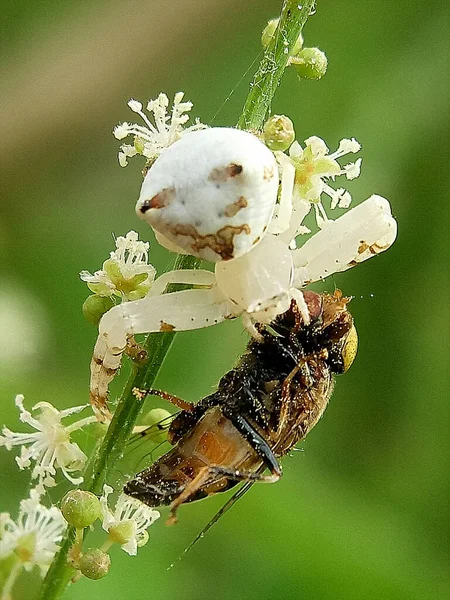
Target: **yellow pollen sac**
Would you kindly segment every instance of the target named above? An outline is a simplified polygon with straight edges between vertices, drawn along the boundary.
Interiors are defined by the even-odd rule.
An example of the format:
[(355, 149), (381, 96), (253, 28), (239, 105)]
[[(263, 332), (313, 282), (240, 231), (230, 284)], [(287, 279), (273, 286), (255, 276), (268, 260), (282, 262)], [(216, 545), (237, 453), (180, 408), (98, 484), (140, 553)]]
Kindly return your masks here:
[(344, 371), (345, 372), (349, 369), (353, 362), (355, 358), (357, 352), (358, 342), (358, 337), (356, 329), (354, 324), (349, 332), (343, 347), (342, 352), (342, 356)]

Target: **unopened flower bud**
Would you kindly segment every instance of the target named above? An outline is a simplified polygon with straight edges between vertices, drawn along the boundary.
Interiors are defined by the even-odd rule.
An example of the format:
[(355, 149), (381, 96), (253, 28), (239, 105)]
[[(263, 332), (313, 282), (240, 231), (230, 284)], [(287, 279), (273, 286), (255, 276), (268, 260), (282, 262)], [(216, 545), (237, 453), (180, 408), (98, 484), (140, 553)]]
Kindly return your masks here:
[(321, 78), (325, 75), (327, 68), (327, 58), (324, 52), (317, 48), (304, 48), (300, 53), (290, 59), (290, 63), (294, 66), (299, 77), (304, 79), (317, 80)]
[(157, 444), (167, 440), (167, 431), (171, 416), (171, 413), (164, 409), (159, 408), (155, 408), (146, 413), (140, 422), (141, 425), (153, 428), (146, 433), (146, 438)]
[(100, 296), (96, 295), (92, 295), (87, 298), (83, 304), (82, 309), (83, 314), (87, 321), (95, 325), (99, 323), (101, 317), (115, 305), (111, 297)]
[(108, 554), (100, 549), (96, 548), (91, 548), (84, 553), (81, 558), (79, 567), (82, 574), (89, 579), (96, 580), (100, 579), (107, 575), (110, 569), (111, 561)]
[(273, 151), (283, 151), (290, 147), (295, 139), (295, 133), (293, 123), (287, 116), (281, 115), (274, 115), (267, 120), (264, 126), (264, 141), (268, 148)]
[(101, 506), (98, 498), (90, 492), (81, 490), (73, 490), (68, 492), (61, 502), (61, 512), (68, 523), (78, 529), (82, 529), (91, 525), (101, 514)]
[(132, 519), (124, 519), (115, 525), (111, 526), (109, 530), (109, 539), (112, 541), (121, 545), (125, 544), (134, 538), (136, 534), (136, 522)]
[[(272, 39), (278, 26), (279, 18), (277, 18), (269, 21), (266, 26), (262, 33), (261, 40), (263, 47), (267, 47)], [(292, 55), (296, 55), (301, 51), (303, 44), (303, 38), (301, 34), (300, 34), (292, 50)]]
[(269, 44), (276, 30), (278, 25), (279, 19), (271, 19), (273, 20), (269, 20), (261, 35), (261, 42), (263, 46), (263, 47), (267, 47)]
[(89, 433), (95, 440), (99, 440), (104, 438), (105, 435), (108, 428), (108, 424), (103, 422), (97, 421), (89, 425)]

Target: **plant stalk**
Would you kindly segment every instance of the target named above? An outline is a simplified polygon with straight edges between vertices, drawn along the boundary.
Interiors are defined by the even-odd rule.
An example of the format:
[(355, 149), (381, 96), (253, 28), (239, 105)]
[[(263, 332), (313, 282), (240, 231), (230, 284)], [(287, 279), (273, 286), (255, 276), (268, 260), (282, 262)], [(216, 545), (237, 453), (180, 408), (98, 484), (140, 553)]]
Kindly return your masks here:
[[(132, 392), (133, 388), (145, 388), (152, 387), (167, 354), (174, 340), (175, 333), (166, 332), (148, 335), (144, 345), (148, 355), (148, 360), (144, 366), (135, 366), (120, 398), (108, 429), (94, 460), (91, 475), (83, 487), (96, 494), (100, 494), (108, 475), (115, 467), (122, 455), (142, 407), (142, 403)], [(272, 100), (288, 62), (293, 47), (315, 4), (315, 0), (306, 0), (301, 3), (284, 0), (278, 28), (267, 48), (256, 72), (240, 118), (237, 125), (241, 129), (260, 130), (270, 109)], [(43, 582), (40, 594), (40, 600), (58, 600), (62, 595), (74, 571), (67, 561), (69, 551), (74, 542), (75, 534), (74, 529), (69, 527), (67, 532)], [(187, 269), (198, 268), (201, 261), (193, 257), (178, 255), (174, 269)], [(168, 291), (176, 291), (176, 286), (169, 286)]]
[(284, 0), (278, 27), (267, 48), (250, 85), (250, 91), (245, 102), (243, 110), (238, 122), (238, 128), (256, 131), (261, 130), (270, 110), (272, 100), (279, 85), (293, 48), (309, 16), (315, 8), (315, 0), (294, 1), (290, 0)]

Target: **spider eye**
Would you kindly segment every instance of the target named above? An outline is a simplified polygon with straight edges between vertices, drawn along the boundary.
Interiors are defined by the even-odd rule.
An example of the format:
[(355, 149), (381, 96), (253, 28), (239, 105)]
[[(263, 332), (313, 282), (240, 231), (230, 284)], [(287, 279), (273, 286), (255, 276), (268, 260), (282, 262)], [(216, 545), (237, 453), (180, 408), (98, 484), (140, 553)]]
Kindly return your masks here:
[(345, 372), (349, 369), (353, 362), (355, 358), (357, 352), (358, 342), (358, 338), (356, 329), (354, 324), (348, 333), (342, 349), (341, 355), (343, 366), (343, 372)]

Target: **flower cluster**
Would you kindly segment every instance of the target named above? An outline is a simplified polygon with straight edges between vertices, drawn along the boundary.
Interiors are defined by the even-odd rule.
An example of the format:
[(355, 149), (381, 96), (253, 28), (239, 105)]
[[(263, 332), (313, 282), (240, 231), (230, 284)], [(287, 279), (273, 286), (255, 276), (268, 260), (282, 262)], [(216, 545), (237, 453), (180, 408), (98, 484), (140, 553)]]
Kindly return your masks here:
[(136, 231), (131, 231), (124, 236), (119, 236), (116, 240), (116, 250), (110, 253), (110, 258), (103, 263), (103, 268), (93, 274), (87, 271), (81, 271), (80, 277), (88, 286), (91, 291), (96, 295), (104, 297), (118, 296), (124, 301), (134, 300), (145, 297), (150, 289), (155, 277), (155, 268), (148, 261), (149, 242), (139, 241)]
[(35, 429), (37, 432), (25, 433), (15, 433), (4, 426), (0, 440), (0, 445), (10, 450), (15, 446), (19, 446), (21, 450), (16, 460), (20, 469), (28, 468), (33, 464), (31, 475), (32, 479), (37, 479), (36, 489), (38, 494), (43, 494), (46, 487), (51, 487), (56, 485), (54, 477), (58, 468), (64, 475), (74, 486), (84, 481), (82, 476), (74, 477), (70, 473), (83, 470), (87, 458), (76, 443), (70, 440), (71, 433), (90, 423), (96, 422), (96, 417), (90, 416), (65, 426), (61, 423), (63, 419), (80, 412), (87, 406), (79, 406), (59, 411), (51, 404), (47, 402), (40, 402), (33, 406), (32, 411), (39, 411), (39, 414), (35, 417), (25, 409), (23, 403), (24, 399), (23, 395), (17, 395), (14, 401), (20, 412), (20, 420)]
[[(74, 485), (82, 483), (83, 476), (74, 477), (72, 473), (84, 469), (87, 458), (78, 445), (71, 440), (71, 433), (97, 421), (96, 416), (90, 416), (65, 426), (62, 420), (83, 410), (85, 405), (59, 411), (49, 402), (40, 402), (31, 409), (39, 414), (34, 416), (24, 408), (24, 395), (17, 395), (14, 401), (20, 412), (20, 420), (37, 431), (28, 433), (15, 433), (4, 426), (0, 440), (0, 445), (9, 450), (16, 446), (20, 448), (20, 454), (15, 460), (21, 469), (31, 468), (31, 479), (37, 479), (37, 484), (30, 492), (29, 498), (21, 500), (17, 521), (13, 520), (8, 513), (0, 513), (0, 561), (15, 555), (15, 562), (6, 583), (6, 591), (10, 590), (22, 569), (29, 570), (38, 565), (43, 576), (58, 549), (68, 523), (77, 529), (77, 540), (71, 552), (71, 564), (79, 573), (75, 579), (82, 574), (91, 579), (97, 579), (107, 574), (111, 562), (106, 551), (112, 543), (119, 543), (128, 554), (135, 555), (138, 547), (143, 546), (148, 540), (147, 528), (160, 516), (158, 512), (123, 494), (119, 495), (114, 511), (107, 506), (108, 496), (114, 490), (107, 485), (100, 501), (93, 493), (72, 489), (61, 502), (61, 510), (55, 506), (47, 507), (41, 501), (46, 487), (56, 486), (55, 477), (58, 469)], [(92, 525), (97, 518), (101, 518), (103, 529), (109, 533), (102, 549), (91, 549), (82, 554), (83, 529)]]
[[(331, 208), (349, 208), (351, 201), (351, 194), (343, 188), (333, 189), (327, 182), (328, 178), (334, 181), (336, 177), (344, 175), (348, 181), (359, 177), (362, 159), (358, 158), (355, 162), (350, 162), (342, 166), (336, 160), (350, 153), (357, 153), (362, 146), (354, 139), (342, 139), (337, 150), (330, 154), (327, 146), (323, 140), (315, 135), (305, 140), (304, 148), (295, 140), (289, 149), (289, 156), (280, 152), (276, 153), (283, 174), (281, 184), (283, 193), (288, 193), (292, 195), (292, 205), (304, 200), (314, 206), (317, 225), (320, 229), (329, 218), (321, 201), (322, 194), (328, 195), (331, 199)], [(292, 168), (295, 172), (292, 178)]]
[(103, 519), (102, 526), (104, 530), (108, 532), (108, 536), (111, 543), (119, 543), (124, 551), (131, 555), (137, 555), (137, 548), (145, 544), (148, 539), (147, 529), (151, 525), (161, 516), (159, 512), (147, 506), (141, 502), (129, 497), (122, 493), (119, 497), (115, 505), (114, 512), (108, 506), (108, 496), (113, 492), (113, 488), (105, 484), (102, 497), (100, 500)]
[(188, 113), (192, 108), (192, 102), (183, 102), (184, 92), (177, 92), (174, 97), (171, 114), (167, 114), (169, 103), (168, 97), (164, 93), (160, 93), (157, 99), (148, 101), (146, 109), (149, 113), (153, 113), (154, 124), (149, 119), (145, 113), (141, 102), (131, 99), (128, 103), (129, 108), (141, 117), (146, 126), (125, 122), (114, 127), (113, 133), (117, 140), (121, 140), (131, 135), (135, 137), (133, 145), (122, 143), (118, 156), (120, 166), (125, 167), (128, 163), (128, 159), (138, 154), (145, 156), (151, 164), (161, 153), (165, 149), (186, 133), (207, 127), (197, 119), (194, 124), (186, 128), (182, 128), (189, 119)]
[(31, 570), (34, 565), (39, 566), (43, 574), (46, 570), (58, 548), (58, 544), (61, 540), (66, 527), (66, 523), (59, 509), (55, 507), (47, 508), (40, 503), (39, 493), (35, 490), (31, 490), (29, 498), (21, 501), (17, 522), (13, 521), (8, 513), (1, 513), (0, 518), (0, 559), (4, 559), (14, 553), (26, 570)]

